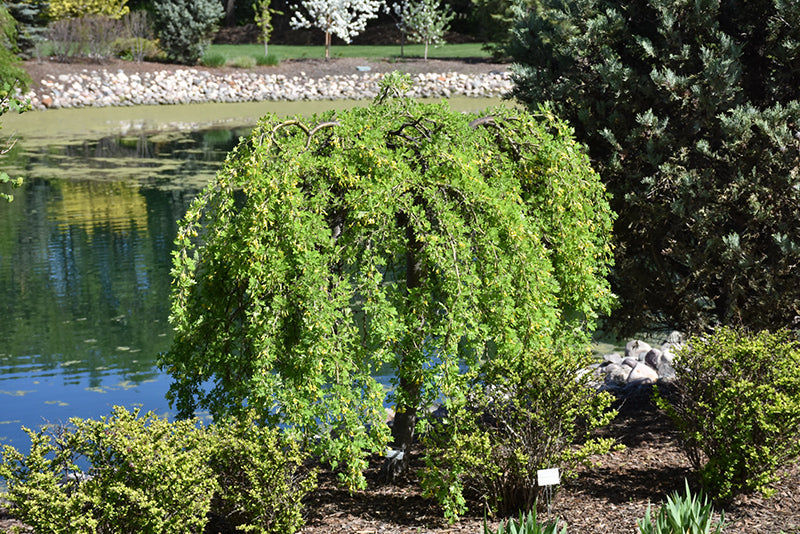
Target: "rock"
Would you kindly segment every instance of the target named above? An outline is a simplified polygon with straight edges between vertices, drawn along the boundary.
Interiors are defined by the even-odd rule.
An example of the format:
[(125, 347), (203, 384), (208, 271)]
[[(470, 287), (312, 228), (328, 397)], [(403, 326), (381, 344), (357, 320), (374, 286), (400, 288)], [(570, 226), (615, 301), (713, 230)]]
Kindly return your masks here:
[(672, 331), (667, 337), (664, 343), (669, 343), (672, 345), (682, 345), (686, 340), (686, 335), (678, 331)]
[(632, 369), (627, 378), (627, 384), (651, 384), (657, 382), (659, 378), (659, 373), (654, 369), (642, 362), (641, 362)]
[(606, 373), (604, 381), (605, 386), (612, 387), (623, 387), (627, 382), (628, 377), (631, 371), (631, 369), (627, 367), (615, 364), (611, 364), (605, 367)]
[(50, 108), (53, 104), (53, 99), (49, 95), (45, 95), (41, 97), (41, 104), (47, 108)]
[(661, 358), (663, 354), (662, 350), (656, 349), (652, 349), (647, 352), (644, 358), (644, 362), (653, 369), (657, 369)]
[(632, 369), (636, 367), (638, 365), (639, 361), (635, 358), (629, 357), (627, 357), (622, 360), (621, 364), (622, 366), (626, 366)]
[(660, 380), (673, 380), (677, 377), (675, 370), (669, 361), (666, 360), (662, 358), (658, 365), (657, 369), (657, 373)]
[[(219, 76), (193, 69), (175, 69), (177, 70), (126, 75), (122, 72), (93, 71), (75, 75), (58, 75), (58, 82), (45, 80), (50, 88), (50, 104), (41, 103), (46, 107), (72, 107), (114, 105), (220, 101), (224, 102), (297, 100), (371, 99), (376, 96), (383, 74), (365, 72), (360, 74), (329, 76), (317, 79), (307, 79), (304, 72), (289, 79), (283, 75), (272, 75), (244, 72)], [(513, 85), (508, 72), (495, 72), (490, 74), (460, 75), (455, 73), (421, 74), (414, 76), (410, 97), (467, 95), (478, 97), (497, 97), (509, 92)], [(133, 95), (123, 99), (119, 95)]]
[(604, 356), (604, 362), (613, 363), (618, 365), (622, 363), (622, 358), (619, 353), (614, 353), (608, 354)]
[(630, 356), (635, 357), (641, 351), (648, 352), (652, 347), (648, 344), (639, 340), (631, 340), (626, 345), (625, 356), (628, 357)]

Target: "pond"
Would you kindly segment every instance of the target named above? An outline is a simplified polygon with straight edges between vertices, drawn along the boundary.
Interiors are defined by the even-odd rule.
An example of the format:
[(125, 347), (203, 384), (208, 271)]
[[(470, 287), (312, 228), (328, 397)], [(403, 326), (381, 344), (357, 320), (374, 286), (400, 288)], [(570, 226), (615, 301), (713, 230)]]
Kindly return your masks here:
[[(0, 444), (27, 450), (28, 439), (19, 427), (38, 428), (41, 424), (65, 422), (71, 417), (94, 418), (109, 414), (113, 404), (170, 414), (165, 396), (170, 379), (155, 367), (156, 356), (169, 348), (172, 333), (168, 321), (171, 254), (178, 223), (193, 198), (212, 177), (231, 148), (248, 133), (259, 116), (268, 113), (309, 115), (333, 107), (338, 109), (366, 103), (340, 102), (217, 104), (123, 108), (99, 108), (37, 112), (3, 118), (3, 135), (16, 132), (17, 145), (0, 163), (9, 174), (25, 177), (24, 187), (15, 190), (13, 203), (0, 202)], [(499, 100), (465, 98), (451, 101), (453, 109), (476, 111), (500, 104)]]

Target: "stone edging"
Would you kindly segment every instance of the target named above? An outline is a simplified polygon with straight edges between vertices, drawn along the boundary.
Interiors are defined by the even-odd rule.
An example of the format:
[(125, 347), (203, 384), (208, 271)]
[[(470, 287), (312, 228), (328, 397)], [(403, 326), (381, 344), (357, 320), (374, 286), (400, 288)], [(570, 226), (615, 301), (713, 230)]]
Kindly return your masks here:
[[(41, 82), (45, 89), (39, 93), (32, 91), (23, 96), (30, 99), (33, 109), (92, 107), (223, 102), (371, 99), (376, 96), (379, 84), (385, 73), (371, 73), (344, 75), (330, 75), (315, 79), (307, 77), (303, 71), (294, 76), (242, 72), (219, 75), (191, 68), (129, 74), (122, 71), (86, 70), (78, 74), (49, 75)], [(486, 74), (434, 73), (412, 75), (413, 85), (408, 95), (414, 98), (463, 96), (482, 98), (501, 97), (510, 91), (513, 85), (509, 71), (494, 71)]]

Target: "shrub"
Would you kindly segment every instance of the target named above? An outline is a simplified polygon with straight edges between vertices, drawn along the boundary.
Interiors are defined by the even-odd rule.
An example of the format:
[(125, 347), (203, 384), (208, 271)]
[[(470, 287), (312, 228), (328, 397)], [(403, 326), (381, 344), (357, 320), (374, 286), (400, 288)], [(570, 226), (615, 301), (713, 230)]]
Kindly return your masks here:
[[(559, 534), (557, 521), (546, 525), (543, 525), (538, 522), (535, 509), (528, 513), (521, 513), (517, 522), (510, 518), (506, 523), (500, 524), (495, 534)], [(493, 534), (489, 529), (484, 522), (484, 534)], [(565, 525), (560, 534), (567, 534), (567, 529)]]
[(693, 467), (699, 470), (700, 479), (712, 498), (724, 501), (745, 490), (759, 490), (767, 496), (773, 492), (768, 485), (778, 479), (778, 468), (800, 457), (800, 362), (800, 346), (788, 331), (751, 333), (729, 328), (720, 328), (708, 337), (692, 337), (676, 357), (674, 364), (678, 380), (674, 394), (657, 396), (658, 405), (667, 412), (681, 432), (684, 448)]
[[(654, 524), (651, 515), (651, 510), (649, 505), (645, 518), (637, 522), (641, 534), (710, 534), (712, 529), (713, 509), (711, 504), (703, 496), (692, 496), (687, 481), (684, 495), (680, 495), (676, 492), (668, 498), (666, 503), (661, 506)], [(717, 523), (715, 533), (721, 534), (724, 523), (724, 515)]]
[(49, 0), (49, 15), (51, 19), (56, 20), (81, 18), (87, 16), (96, 16), (98, 15), (118, 19), (130, 11), (126, 4), (128, 0)]
[(237, 56), (230, 61), (230, 65), (237, 68), (242, 68), (247, 69), (252, 68), (256, 66), (256, 58), (249, 56)]
[(216, 424), (210, 430), (210, 464), (221, 487), (213, 505), (213, 512), (236, 525), (237, 530), (273, 533), (292, 533), (302, 525), (302, 499), (315, 485), (315, 475), (304, 468), (304, 457), (296, 442), (286, 440), (278, 430), (259, 426), (249, 417), (239, 422), (232, 420)]
[(98, 15), (96, 16), (86, 16), (74, 19), (64, 19), (53, 21), (48, 28), (48, 34), (52, 47), (52, 52), (58, 61), (65, 62), (75, 56), (85, 56), (98, 61), (106, 60), (113, 55), (115, 38), (122, 33), (121, 23), (113, 18)]
[(116, 39), (112, 44), (112, 49), (115, 56), (128, 60), (141, 61), (146, 58), (157, 58), (161, 53), (157, 43), (153, 40), (138, 37), (126, 37)]
[(787, 327), (797, 312), (800, 290), (795, 272), (800, 258), (800, 184), (800, 138), (798, 128), (800, 88), (796, 67), (800, 61), (800, 3), (780, 1), (634, 0), (541, 0), (520, 15), (513, 50), (515, 95), (533, 106), (545, 101), (555, 102), (556, 113), (574, 127), (577, 139), (587, 145), (594, 165), (613, 195), (612, 208), (619, 214), (614, 233), (619, 242), (612, 282), (622, 302), (612, 323), (626, 323), (629, 330), (652, 327), (654, 321), (697, 331), (716, 324), (740, 324), (756, 329)]
[(257, 56), (256, 57), (256, 64), (260, 66), (277, 66), (280, 64), (280, 60), (277, 55), (273, 54), (262, 54)]
[(591, 374), (579, 372), (591, 363), (590, 353), (570, 348), (562, 350), (542, 350), (520, 355), (512, 360), (496, 360), (486, 365), (474, 382), (463, 404), (452, 408), (445, 423), (431, 428), (423, 443), (434, 449), (430, 454), (423, 482), (426, 493), (437, 498), (451, 520), (465, 511), (467, 505), (462, 493), (471, 493), (486, 501), (492, 509), (505, 513), (534, 509), (541, 493), (537, 481), (537, 470), (558, 466), (564, 479), (573, 476), (578, 464), (587, 462), (589, 455), (608, 452), (614, 444), (613, 439), (589, 439), (590, 431), (609, 422), (617, 413), (608, 409), (613, 399), (607, 392), (599, 393), (589, 383)]
[(130, 55), (131, 59), (139, 62), (148, 57), (155, 57), (159, 55), (159, 51), (156, 42), (152, 40), (152, 35), (146, 11), (135, 11), (127, 14), (122, 18), (122, 23), (125, 29), (125, 37), (128, 41), (127, 49), (125, 53)]
[[(71, 533), (117, 532), (153, 532), (182, 534), (202, 531), (213, 495), (218, 486), (201, 448), (206, 433), (189, 420), (171, 423), (150, 413), (140, 418), (138, 410), (131, 412), (115, 406), (111, 416), (97, 420), (70, 419), (70, 426), (36, 432), (25, 429), (31, 439), (31, 450), (27, 457), (12, 447), (5, 445), (0, 463), (0, 477), (5, 478), (9, 490), (5, 496), (12, 504), (15, 516), (38, 532)], [(88, 465), (88, 470), (82, 470), (81, 465)]]
[(227, 59), (224, 54), (216, 53), (209, 53), (202, 56), (201, 62), (204, 66), (211, 67), (221, 67), (227, 64)]
[(154, 23), (156, 34), (163, 49), (170, 60), (179, 63), (190, 65), (195, 64), (207, 48), (223, 14), (223, 9), (221, 3), (215, 0), (165, 0), (153, 4)]

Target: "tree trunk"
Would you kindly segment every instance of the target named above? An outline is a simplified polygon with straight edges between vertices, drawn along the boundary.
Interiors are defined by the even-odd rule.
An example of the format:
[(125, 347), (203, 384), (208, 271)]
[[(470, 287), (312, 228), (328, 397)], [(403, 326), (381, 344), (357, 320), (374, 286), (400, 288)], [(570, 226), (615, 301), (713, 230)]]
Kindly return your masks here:
[(331, 35), (330, 31), (326, 31), (325, 38), (325, 58), (327, 61), (330, 57)]
[(227, 0), (226, 4), (225, 13), (225, 23), (224, 21), (226, 27), (233, 27), (235, 24), (235, 0)]
[[(386, 467), (388, 478), (394, 479), (408, 467), (410, 449), (414, 439), (421, 393), (421, 383), (414, 373), (419, 363), (413, 352), (407, 352), (401, 356), (401, 361), (398, 367), (398, 388), (402, 393), (402, 397), (398, 402), (395, 408), (395, 416), (392, 428), (393, 446), (396, 456), (387, 460)], [(422, 279), (422, 268), (417, 254), (421, 247), (406, 217), (400, 216), (400, 223), (405, 226), (408, 248), (406, 255), (406, 288), (411, 289), (420, 287)], [(408, 342), (406, 350), (414, 351), (413, 344)], [(401, 454), (396, 454), (398, 450)]]

